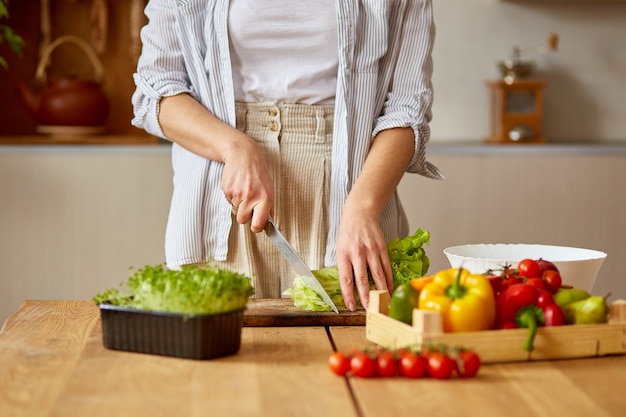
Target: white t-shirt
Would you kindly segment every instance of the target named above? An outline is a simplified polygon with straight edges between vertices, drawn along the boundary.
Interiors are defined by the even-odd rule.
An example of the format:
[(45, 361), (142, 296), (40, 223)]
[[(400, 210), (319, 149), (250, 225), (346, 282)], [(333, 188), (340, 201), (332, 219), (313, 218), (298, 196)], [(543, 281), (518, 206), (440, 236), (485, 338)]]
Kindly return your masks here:
[(236, 101), (255, 102), (317, 104), (333, 104), (335, 96), (338, 64), (337, 15), (335, 8), (335, 0), (304, 1), (300, 0), (231, 0), (229, 14), (229, 37), (235, 95)]

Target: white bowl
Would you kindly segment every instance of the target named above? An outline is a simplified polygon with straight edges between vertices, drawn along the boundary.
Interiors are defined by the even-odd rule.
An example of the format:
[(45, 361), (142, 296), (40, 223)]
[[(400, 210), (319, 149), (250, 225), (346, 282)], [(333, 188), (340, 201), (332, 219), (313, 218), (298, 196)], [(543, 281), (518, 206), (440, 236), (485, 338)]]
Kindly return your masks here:
[(458, 246), (448, 247), (443, 251), (449, 261), (451, 266), (455, 268), (461, 266), (473, 273), (484, 273), (491, 269), (501, 269), (506, 265), (511, 265), (514, 269), (521, 260), (527, 258), (536, 259), (541, 258), (553, 262), (559, 270), (564, 284), (583, 289), (591, 292), (601, 266), (607, 255), (603, 252), (589, 249), (570, 247), (535, 244), (468, 244)]

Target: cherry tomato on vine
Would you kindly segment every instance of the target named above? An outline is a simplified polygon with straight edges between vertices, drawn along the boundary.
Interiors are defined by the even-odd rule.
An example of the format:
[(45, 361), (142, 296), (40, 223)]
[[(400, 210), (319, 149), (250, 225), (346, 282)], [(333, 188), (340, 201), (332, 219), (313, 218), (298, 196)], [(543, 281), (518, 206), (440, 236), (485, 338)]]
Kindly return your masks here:
[(543, 272), (542, 280), (544, 281), (546, 287), (551, 293), (555, 293), (561, 288), (562, 282), (562, 278), (559, 272), (555, 270), (547, 270)]
[(538, 288), (542, 290), (546, 290), (546, 286), (544, 282), (541, 278), (534, 277), (532, 278), (528, 278), (523, 282), (527, 285), (530, 285)]
[(351, 369), (351, 361), (349, 357), (340, 352), (333, 352), (328, 359), (328, 365), (331, 371), (336, 374), (342, 376), (346, 375)]
[(536, 260), (528, 258), (521, 260), (518, 264), (518, 272), (521, 277), (530, 278), (541, 278), (542, 274), (541, 268)]
[(427, 367), (427, 371), (430, 376), (437, 379), (447, 379), (451, 377), (455, 366), (453, 359), (446, 355), (440, 352), (430, 352), (426, 358)]
[(469, 350), (466, 350), (459, 352), (457, 360), (455, 369), (458, 376), (462, 378), (471, 378), (475, 376), (478, 372), (481, 366), (481, 361), (479, 356), (476, 352)]
[(517, 270), (509, 268), (507, 268), (501, 273), (502, 281), (498, 293), (513, 285), (517, 284), (522, 282)]
[(370, 378), (376, 376), (376, 364), (374, 359), (368, 354), (363, 352), (359, 352), (353, 356), (350, 361), (351, 371), (354, 376), (364, 378)]
[(502, 270), (501, 275), (504, 280), (506, 280), (512, 278), (520, 279), (519, 278), (518, 270), (509, 266), (507, 266)]
[(390, 351), (383, 351), (376, 357), (376, 372), (377, 376), (384, 377), (394, 377), (398, 375), (399, 371), (399, 367), (394, 353)]
[(416, 353), (412, 352), (405, 352), (400, 355), (399, 360), (399, 366), (400, 374), (405, 377), (410, 378), (422, 378), (427, 376), (427, 367), (425, 358)]

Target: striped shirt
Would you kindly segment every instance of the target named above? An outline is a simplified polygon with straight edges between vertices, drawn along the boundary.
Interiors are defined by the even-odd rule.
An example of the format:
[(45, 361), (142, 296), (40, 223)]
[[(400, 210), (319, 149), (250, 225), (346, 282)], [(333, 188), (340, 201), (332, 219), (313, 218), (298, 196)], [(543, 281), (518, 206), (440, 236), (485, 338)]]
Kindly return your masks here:
[[(343, 205), (361, 170), (374, 137), (382, 130), (398, 127), (412, 127), (415, 133), (415, 152), (406, 171), (435, 179), (444, 179), (436, 167), (426, 161), (426, 147), (430, 134), (429, 125), (432, 101), (432, 50), (435, 32), (431, 0), (337, 0), (338, 49), (339, 61), (335, 106), (328, 236), (325, 265), (336, 265), (336, 236)], [(151, 0), (144, 11), (150, 22), (141, 30), (143, 48), (134, 77), (136, 88), (132, 98), (134, 114), (132, 124), (156, 136), (167, 139), (158, 124), (159, 98), (185, 93), (191, 94), (213, 114), (231, 126), (235, 126), (235, 104), (228, 38), (228, 0)], [(200, 157), (173, 143), (172, 148), (173, 192), (165, 240), (166, 263), (171, 266), (226, 259), (229, 233), (232, 224), (231, 209), (220, 188), (223, 164)], [(380, 225), (387, 241), (408, 234), (408, 219), (395, 192), (380, 216)]]

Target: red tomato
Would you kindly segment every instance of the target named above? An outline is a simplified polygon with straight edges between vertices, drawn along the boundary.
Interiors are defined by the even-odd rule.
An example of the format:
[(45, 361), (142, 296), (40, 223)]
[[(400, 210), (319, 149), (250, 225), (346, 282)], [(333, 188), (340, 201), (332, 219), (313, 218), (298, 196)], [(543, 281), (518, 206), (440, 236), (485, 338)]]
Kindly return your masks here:
[(517, 270), (509, 268), (506, 268), (502, 273), (502, 281), (498, 293), (503, 291), (512, 285), (518, 284), (522, 282), (519, 275)]
[(498, 295), (501, 290), (503, 282), (503, 278), (499, 275), (487, 275), (486, 279), (487, 278), (492, 288), (494, 295)]
[(458, 376), (462, 378), (470, 378), (476, 376), (481, 365), (481, 361), (479, 356), (476, 352), (469, 350), (466, 350), (459, 352), (458, 357), (455, 368)]
[(565, 316), (561, 307), (556, 304), (552, 304), (542, 308), (544, 316), (544, 326), (556, 326), (565, 325), (566, 321)]
[(562, 282), (562, 278), (559, 272), (555, 270), (547, 270), (543, 272), (542, 280), (544, 281), (546, 287), (551, 293), (555, 293), (561, 288)]
[(368, 378), (374, 377), (376, 373), (376, 365), (374, 359), (366, 353), (360, 352), (351, 357), (350, 361), (351, 369), (352, 374), (357, 377)]
[(401, 375), (408, 378), (422, 378), (427, 376), (427, 368), (426, 361), (423, 357), (418, 354), (411, 352), (404, 352), (399, 359), (399, 370)]
[(543, 290), (540, 290), (538, 295), (536, 305), (541, 308), (555, 303), (554, 298), (551, 292), (546, 289), (541, 289)]
[(382, 351), (376, 359), (376, 374), (381, 377), (394, 377), (398, 375), (399, 371), (398, 367), (398, 363), (395, 356), (393, 352), (387, 351)]
[(426, 359), (427, 361), (427, 371), (430, 376), (437, 379), (447, 379), (451, 377), (454, 369), (454, 361), (448, 356), (440, 352), (430, 352)]
[(510, 267), (507, 267), (502, 271), (501, 276), (502, 276), (504, 280), (506, 280), (510, 278), (514, 278), (518, 279), (519, 277), (518, 270)]
[(554, 270), (558, 272), (559, 272), (558, 269), (555, 264), (551, 262), (541, 258), (540, 257), (537, 261), (538, 264), (542, 273), (548, 270)]
[(336, 374), (342, 376), (346, 375), (350, 371), (351, 367), (351, 362), (349, 357), (340, 352), (333, 352), (328, 359), (328, 365), (331, 371)]
[(518, 272), (521, 277), (528, 278), (541, 278), (542, 272), (539, 265), (537, 261), (529, 258), (527, 258), (520, 261), (518, 265)]
[(364, 350), (356, 349), (358, 348), (353, 348), (349, 350), (346, 356), (349, 358), (351, 358), (356, 355), (364, 352), (362, 351)]
[(546, 287), (545, 282), (540, 279), (542, 278), (528, 278), (523, 282), (527, 285), (530, 285), (538, 288), (545, 291)]
[(398, 359), (402, 357), (404, 354), (412, 352), (406, 348), (400, 348), (396, 350), (396, 356)]

